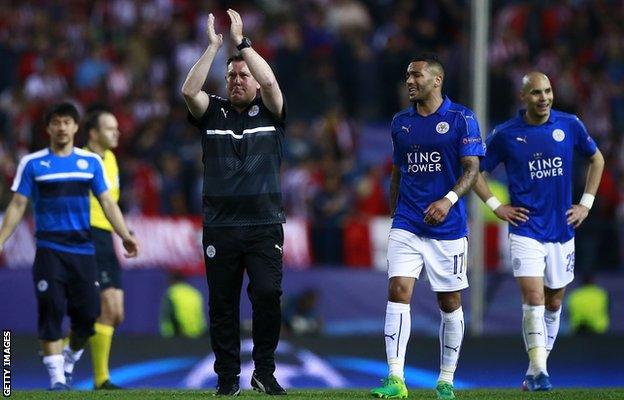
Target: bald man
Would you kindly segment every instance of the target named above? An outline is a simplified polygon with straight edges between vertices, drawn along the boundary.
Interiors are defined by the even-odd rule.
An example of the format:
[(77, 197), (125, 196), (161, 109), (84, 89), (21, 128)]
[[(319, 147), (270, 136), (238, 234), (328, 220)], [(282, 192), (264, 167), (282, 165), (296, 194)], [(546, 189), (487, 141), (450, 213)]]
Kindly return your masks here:
[[(522, 294), (522, 332), (529, 359), (529, 365), (523, 385), (523, 390), (546, 391), (552, 388), (547, 370), (547, 360), (558, 333), (562, 301), (566, 286), (574, 279), (574, 230), (580, 226), (590, 211), (600, 182), (604, 164), (603, 156), (577, 116), (551, 109), (554, 97), (549, 78), (541, 72), (531, 72), (523, 77), (520, 97), (526, 108), (519, 111), (517, 116), (495, 127), (486, 140), (487, 152), (480, 165), (482, 171), (492, 172), (501, 162), (505, 167), (508, 177), (511, 204), (503, 205), (491, 192), (482, 173), (478, 177), (474, 190), (499, 218), (509, 223), (511, 253), (513, 272)], [(572, 204), (572, 189), (573, 155), (575, 151), (589, 160), (585, 190), (578, 204)]]

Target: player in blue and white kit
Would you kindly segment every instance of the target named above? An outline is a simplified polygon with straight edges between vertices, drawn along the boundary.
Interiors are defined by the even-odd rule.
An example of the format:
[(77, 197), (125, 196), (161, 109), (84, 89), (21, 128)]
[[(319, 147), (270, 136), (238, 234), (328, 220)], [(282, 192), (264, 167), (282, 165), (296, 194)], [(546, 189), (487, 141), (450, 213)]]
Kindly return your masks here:
[[(515, 117), (496, 127), (487, 138), (487, 154), (481, 164), (481, 169), (489, 172), (502, 162), (508, 176), (511, 205), (503, 205), (493, 196), (481, 173), (474, 190), (499, 218), (509, 222), (510, 241), (513, 272), (522, 293), (523, 309), (522, 331), (530, 362), (523, 385), (523, 389), (544, 391), (552, 389), (545, 362), (558, 334), (562, 301), (566, 287), (574, 278), (574, 231), (588, 215), (600, 182), (604, 164), (603, 156), (577, 116), (550, 109), (554, 98), (549, 78), (541, 72), (532, 72), (523, 77), (520, 96), (526, 107)], [(575, 150), (590, 161), (584, 193), (579, 204), (572, 204), (572, 163)]]
[[(24, 156), (19, 164), (12, 188), (14, 194), (4, 216), (0, 230), (0, 252), (24, 214), (29, 198), (33, 198), (36, 229), (37, 248), (33, 268), (33, 277), (38, 307), (38, 334), (43, 353), (43, 362), (49, 372), (52, 390), (68, 390), (74, 366), (82, 354), (87, 339), (94, 333), (93, 325), (100, 312), (100, 304), (94, 246), (91, 239), (89, 191), (93, 191), (98, 197), (106, 215), (116, 231), (122, 238), (129, 258), (138, 255), (138, 245), (135, 238), (129, 233), (117, 204), (110, 197), (101, 158), (93, 153), (73, 147), (74, 137), (78, 129), (79, 113), (71, 103), (62, 103), (52, 107), (46, 116), (46, 130), (50, 137), (50, 147)], [(63, 348), (62, 322), (66, 309), (71, 319), (71, 329), (69, 343)]]
[(460, 292), (468, 286), (466, 271), (467, 265), (467, 228), (465, 204), (461, 197), (470, 190), (478, 174), (479, 158), (485, 154), (478, 123), (472, 111), (442, 95), (444, 68), (434, 55), (423, 55), (412, 60), (407, 69), (406, 84), (412, 106), (394, 116), (391, 126), (391, 132), (394, 151), (390, 202), (394, 218), (389, 236), (388, 259), (389, 290), (384, 332), (389, 374), (382, 386), (371, 391), (374, 397), (389, 398), (406, 398), (408, 394), (403, 375), (406, 349), (411, 330), (410, 304), (414, 283), (424, 268), (437, 297), (441, 312), (440, 338), (441, 366), (436, 392), (439, 399), (454, 399), (453, 378), (463, 337), (464, 323)]

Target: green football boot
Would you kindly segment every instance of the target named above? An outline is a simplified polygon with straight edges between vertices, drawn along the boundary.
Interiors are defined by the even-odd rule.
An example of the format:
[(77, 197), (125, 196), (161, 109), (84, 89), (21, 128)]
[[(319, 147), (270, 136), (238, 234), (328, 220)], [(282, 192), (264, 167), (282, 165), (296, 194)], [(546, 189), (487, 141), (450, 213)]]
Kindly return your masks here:
[(393, 375), (391, 375), (387, 378), (382, 380), (382, 386), (371, 390), (371, 394), (375, 397), (380, 398), (392, 399), (399, 398), (408, 398), (408, 391), (403, 379)]
[(436, 388), (436, 392), (437, 398), (439, 400), (451, 400), (456, 398), (453, 391), (453, 385), (447, 382), (442, 381), (438, 381)]

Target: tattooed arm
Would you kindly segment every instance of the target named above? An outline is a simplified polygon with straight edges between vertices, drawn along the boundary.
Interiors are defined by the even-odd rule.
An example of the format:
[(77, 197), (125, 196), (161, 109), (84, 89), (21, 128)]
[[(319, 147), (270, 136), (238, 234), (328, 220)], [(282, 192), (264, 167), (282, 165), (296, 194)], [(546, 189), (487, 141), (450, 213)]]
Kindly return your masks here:
[[(460, 159), (463, 169), (463, 174), (452, 189), (458, 198), (462, 196), (470, 190), (476, 181), (477, 175), (479, 172), (479, 157), (475, 156), (465, 156)], [(430, 204), (424, 212), (425, 214), (424, 221), (429, 224), (436, 225), (442, 223), (445, 219), (453, 203), (446, 197), (445, 197)]]

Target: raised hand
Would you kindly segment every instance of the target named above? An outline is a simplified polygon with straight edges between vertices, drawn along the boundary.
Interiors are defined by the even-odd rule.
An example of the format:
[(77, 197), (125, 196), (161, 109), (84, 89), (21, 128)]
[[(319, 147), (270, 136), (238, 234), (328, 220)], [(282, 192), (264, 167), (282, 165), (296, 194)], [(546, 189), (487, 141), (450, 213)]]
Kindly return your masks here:
[(212, 45), (219, 47), (223, 44), (223, 38), (222, 34), (216, 34), (214, 27), (214, 16), (211, 12), (208, 17), (207, 26), (206, 32), (211, 46)]
[(521, 207), (516, 207), (509, 205), (501, 205), (494, 210), (494, 214), (500, 219), (508, 222), (514, 226), (518, 226), (518, 223), (522, 223), (528, 221), (529, 217), (528, 216), (529, 210)]
[(239, 45), (242, 41), (244, 36), (243, 33), (243, 24), (242, 19), (239, 13), (232, 9), (228, 9), (227, 12), (230, 18), (231, 22), (230, 32), (231, 38), (235, 46)]

